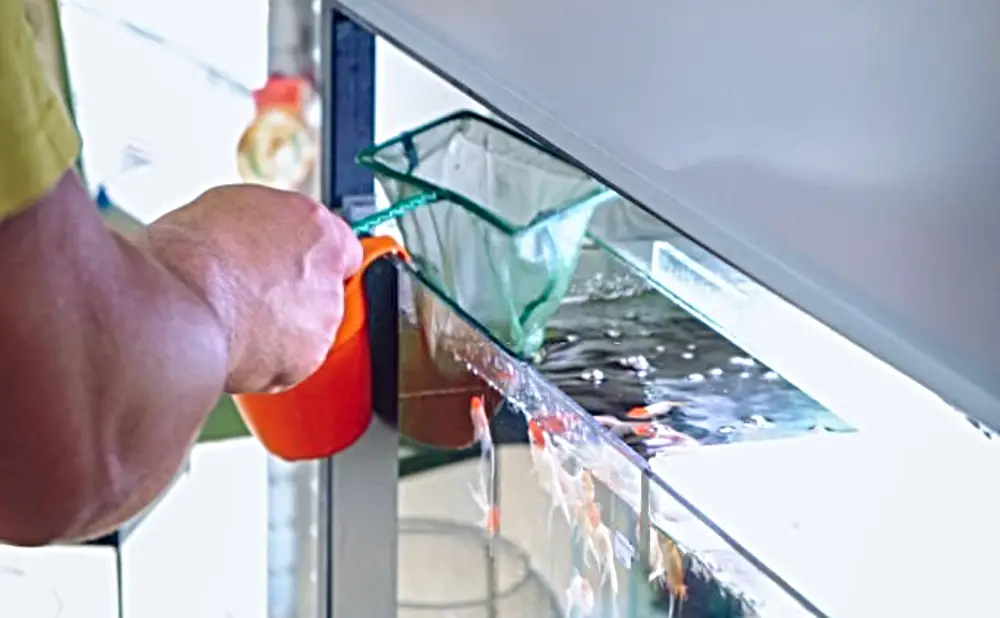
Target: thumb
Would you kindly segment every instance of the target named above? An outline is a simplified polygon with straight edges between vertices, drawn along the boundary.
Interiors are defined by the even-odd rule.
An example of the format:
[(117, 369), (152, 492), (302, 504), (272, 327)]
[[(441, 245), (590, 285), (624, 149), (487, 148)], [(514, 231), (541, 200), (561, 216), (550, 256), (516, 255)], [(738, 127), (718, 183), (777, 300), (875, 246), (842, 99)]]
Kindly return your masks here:
[(330, 216), (328, 220), (331, 232), (337, 248), (340, 252), (339, 259), (340, 270), (345, 279), (350, 277), (360, 269), (363, 259), (363, 247), (348, 223), (338, 215), (328, 211), (324, 211)]
[(352, 231), (348, 230), (347, 234), (342, 237), (341, 248), (341, 263), (344, 276), (346, 278), (351, 276), (358, 272), (361, 267), (363, 259), (363, 249), (361, 243)]

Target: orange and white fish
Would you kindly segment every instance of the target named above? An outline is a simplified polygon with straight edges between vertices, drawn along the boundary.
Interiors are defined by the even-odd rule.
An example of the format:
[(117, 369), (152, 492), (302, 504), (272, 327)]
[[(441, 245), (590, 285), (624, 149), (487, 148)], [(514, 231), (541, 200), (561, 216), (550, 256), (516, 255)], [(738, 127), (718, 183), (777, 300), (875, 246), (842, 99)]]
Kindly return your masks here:
[(584, 618), (590, 616), (593, 612), (595, 605), (595, 596), (593, 588), (589, 581), (582, 576), (577, 570), (574, 570), (570, 584), (566, 591), (566, 618), (572, 618), (576, 611), (579, 618)]
[(676, 604), (678, 617), (687, 598), (687, 589), (685, 583), (685, 570), (682, 556), (676, 544), (671, 539), (663, 538), (666, 582), (666, 587), (670, 594), (670, 602), (668, 614), (668, 618), (673, 618)]
[(550, 436), (533, 417), (528, 423), (529, 448), (534, 471), (538, 479), (540, 487), (550, 495), (551, 503), (549, 514), (549, 526), (551, 531), (552, 516), (556, 509), (560, 509), (566, 518), (568, 523), (572, 524), (572, 516), (566, 491), (567, 483), (566, 478), (568, 474), (563, 466), (558, 449), (551, 443)]
[(657, 426), (652, 423), (638, 423), (630, 425), (631, 432), (636, 436), (645, 439), (651, 439), (656, 437), (660, 434)]
[[(618, 590), (617, 571), (615, 564), (614, 548), (611, 531), (601, 520), (600, 506), (595, 502), (591, 502), (583, 508), (579, 531), (584, 540), (586, 550), (596, 563), (597, 568), (601, 575), (600, 585), (609, 584), (613, 593), (617, 594)], [(585, 563), (589, 561), (585, 554)]]
[(662, 401), (644, 406), (637, 406), (630, 409), (625, 415), (628, 419), (635, 420), (651, 420), (660, 418), (668, 414), (675, 409), (686, 405), (682, 402), (674, 401)]
[(475, 439), (480, 445), (480, 459), (478, 483), (470, 488), (473, 499), (484, 514), (481, 524), (489, 539), (491, 556), (493, 548), (493, 541), (499, 530), (500, 517), (499, 508), (496, 503), (494, 489), (494, 484), (496, 472), (496, 463), (494, 443), (490, 431), (489, 419), (485, 411), (484, 399), (480, 396), (475, 396), (470, 399), (470, 417), (474, 432)]
[[(650, 530), (649, 549), (649, 561), (650, 573), (647, 580), (651, 583), (661, 583), (665, 585), (666, 581), (666, 563), (659, 533), (654, 530)], [(637, 538), (639, 535), (639, 525), (637, 522)]]
[(600, 425), (619, 438), (624, 439), (633, 435), (644, 439), (648, 439), (656, 436), (658, 432), (657, 426), (650, 422), (626, 422), (609, 415), (600, 415), (594, 417)]
[(470, 416), (474, 432), (474, 439), (481, 444), (484, 450), (488, 449), (492, 452), (493, 446), (490, 430), (489, 419), (486, 413), (484, 399), (482, 396), (473, 396), (470, 400)]

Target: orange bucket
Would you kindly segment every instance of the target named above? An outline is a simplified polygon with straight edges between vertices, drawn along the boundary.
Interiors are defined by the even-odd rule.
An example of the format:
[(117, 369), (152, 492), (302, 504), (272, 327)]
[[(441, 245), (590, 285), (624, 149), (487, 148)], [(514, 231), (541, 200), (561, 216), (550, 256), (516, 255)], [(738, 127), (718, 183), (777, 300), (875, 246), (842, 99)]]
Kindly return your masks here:
[(367, 305), (362, 283), (364, 272), (373, 261), (392, 253), (405, 255), (405, 251), (390, 237), (366, 237), (361, 240), (364, 256), (360, 270), (345, 283), (344, 302), (344, 315), (332, 348), (323, 364), (315, 373), (291, 389), (275, 394), (243, 394), (234, 398), (239, 411), (250, 430), (271, 453), (283, 459), (292, 461), (325, 458), (346, 449), (362, 436), (369, 426), (373, 415), (370, 352), (367, 324)]

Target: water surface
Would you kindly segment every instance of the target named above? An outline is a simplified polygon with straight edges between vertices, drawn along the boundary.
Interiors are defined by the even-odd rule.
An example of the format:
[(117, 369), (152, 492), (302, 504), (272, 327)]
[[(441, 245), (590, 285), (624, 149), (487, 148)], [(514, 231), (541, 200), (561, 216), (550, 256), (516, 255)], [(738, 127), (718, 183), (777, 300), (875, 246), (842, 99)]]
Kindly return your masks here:
[(593, 415), (609, 415), (625, 420), (625, 413), (634, 407), (670, 401), (679, 403), (661, 421), (704, 445), (795, 436), (815, 431), (851, 431), (850, 426), (770, 369), (754, 359), (657, 292), (634, 288), (564, 304), (549, 325), (546, 344), (535, 360), (544, 376)]

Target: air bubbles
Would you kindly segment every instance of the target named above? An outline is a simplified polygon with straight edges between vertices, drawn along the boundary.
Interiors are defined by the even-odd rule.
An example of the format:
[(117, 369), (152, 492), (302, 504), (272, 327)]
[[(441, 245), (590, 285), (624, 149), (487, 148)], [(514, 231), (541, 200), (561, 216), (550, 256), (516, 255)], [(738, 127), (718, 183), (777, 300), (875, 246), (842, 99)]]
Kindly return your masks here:
[(753, 414), (743, 419), (744, 426), (755, 429), (760, 429), (773, 427), (774, 424), (762, 415), (758, 414)]

